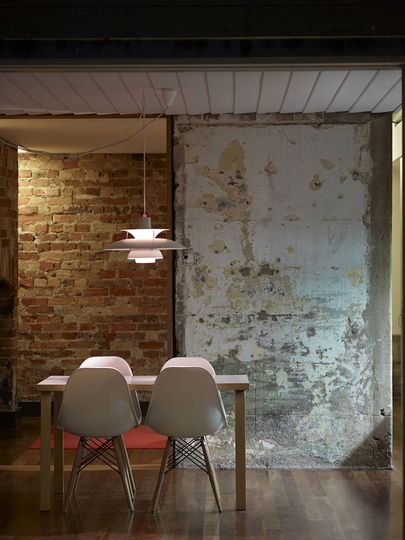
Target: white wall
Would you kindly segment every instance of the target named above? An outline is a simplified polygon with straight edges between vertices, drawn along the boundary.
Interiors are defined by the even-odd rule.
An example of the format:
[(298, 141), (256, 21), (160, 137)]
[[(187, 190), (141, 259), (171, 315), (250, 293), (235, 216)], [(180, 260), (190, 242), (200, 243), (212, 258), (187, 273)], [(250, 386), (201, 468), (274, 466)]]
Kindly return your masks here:
[(402, 331), (402, 233), (402, 133), (402, 123), (393, 126), (393, 182), (392, 193), (393, 197), (392, 204), (392, 319), (393, 335), (401, 335)]

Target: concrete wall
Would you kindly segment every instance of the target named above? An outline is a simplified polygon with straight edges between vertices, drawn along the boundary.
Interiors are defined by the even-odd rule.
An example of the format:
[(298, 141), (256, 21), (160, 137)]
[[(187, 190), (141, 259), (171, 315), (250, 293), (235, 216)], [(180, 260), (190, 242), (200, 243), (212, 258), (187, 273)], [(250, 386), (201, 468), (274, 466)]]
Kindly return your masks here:
[(0, 274), (0, 411), (15, 411), (15, 370), (17, 355), (17, 264), (18, 260), (17, 253), (17, 153), (15, 149), (0, 142)]
[[(175, 122), (176, 234), (190, 248), (176, 265), (176, 332), (180, 354), (206, 356), (220, 373), (247, 373), (252, 386), (247, 398), (248, 460), (250, 466), (314, 467), (333, 466), (390, 467), (390, 416), (391, 402), (390, 243), (391, 197), (391, 116), (360, 114), (317, 115), (219, 116), (210, 118), (178, 117)], [(213, 441), (215, 460), (224, 467), (233, 464), (232, 429), (219, 434)], [(232, 410), (231, 395), (225, 399), (228, 410)]]
[[(19, 161), (19, 282), (20, 292), (19, 315), (19, 360), (18, 365), (19, 399), (34, 400), (39, 398), (35, 384), (52, 373), (69, 373), (89, 356), (110, 354), (125, 357), (135, 373), (156, 374), (172, 352), (172, 281), (170, 255), (152, 265), (138, 264), (127, 260), (127, 253), (101, 251), (114, 240), (123, 237), (120, 229), (136, 226), (142, 207), (142, 156), (127, 154), (93, 154), (77, 160), (52, 158), (30, 154), (21, 154)], [(150, 154), (147, 163), (147, 189), (150, 213), (155, 227), (170, 228), (171, 189), (169, 185), (166, 155)]]

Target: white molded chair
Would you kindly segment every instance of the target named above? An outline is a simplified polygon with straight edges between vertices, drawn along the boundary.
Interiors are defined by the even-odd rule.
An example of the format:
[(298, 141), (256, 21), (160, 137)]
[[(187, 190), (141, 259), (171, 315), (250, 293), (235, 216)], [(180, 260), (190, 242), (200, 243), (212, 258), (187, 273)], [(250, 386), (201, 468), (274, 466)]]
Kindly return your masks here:
[[(207, 360), (200, 358), (177, 358), (170, 360), (164, 365), (155, 382), (145, 422), (149, 426), (156, 431), (169, 437), (163, 456), (153, 500), (152, 511), (155, 511), (165, 473), (173, 469), (178, 464), (187, 459), (203, 470), (208, 473), (216, 501), (218, 510), (222, 511), (220, 495), (215, 472), (205, 436), (215, 433), (227, 424), (223, 403), (215, 381), (215, 373), (211, 365)], [(170, 448), (176, 451), (169, 458)]]
[(79, 368), (87, 368), (112, 367), (118, 370), (122, 375), (127, 376), (132, 376), (132, 371), (129, 365), (123, 358), (116, 356), (93, 356), (83, 361)]
[(200, 357), (175, 357), (166, 361), (161, 370), (171, 367), (200, 367), (205, 369), (210, 372), (213, 377), (215, 378), (216, 373), (210, 362), (204, 358)]
[[(123, 358), (116, 356), (95, 356), (87, 359), (83, 361), (79, 368), (89, 368), (112, 367), (118, 370), (124, 377), (133, 375), (131, 368), (127, 362)], [(136, 413), (140, 424), (142, 420), (142, 414), (138, 396), (137, 392), (133, 390), (131, 393), (135, 411)]]
[(67, 510), (71, 497), (77, 486), (79, 474), (85, 467), (96, 459), (100, 459), (113, 469), (120, 473), (131, 511), (133, 511), (133, 502), (135, 490), (135, 485), (125, 445), (121, 435), (139, 424), (139, 420), (135, 411), (127, 382), (123, 375), (117, 369), (110, 367), (101, 367), (97, 369), (89, 368), (82, 368), (75, 370), (69, 378), (66, 387), (57, 421), (57, 425), (80, 437), (80, 441), (76, 453), (65, 499), (65, 511)]

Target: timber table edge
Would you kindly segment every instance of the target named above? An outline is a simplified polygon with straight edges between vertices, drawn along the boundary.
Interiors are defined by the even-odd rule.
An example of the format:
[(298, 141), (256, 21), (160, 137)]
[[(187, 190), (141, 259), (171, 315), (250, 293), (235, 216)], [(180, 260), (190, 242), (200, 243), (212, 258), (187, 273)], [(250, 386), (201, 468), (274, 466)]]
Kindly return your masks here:
[[(250, 384), (247, 375), (217, 375), (215, 378), (218, 389), (224, 391), (245, 391), (250, 389)], [(41, 381), (36, 385), (39, 392), (58, 392), (63, 391), (70, 376), (65, 376), (51, 376)], [(140, 376), (134, 375), (133, 377), (125, 377), (131, 389), (139, 391), (152, 391), (155, 380), (157, 376)]]

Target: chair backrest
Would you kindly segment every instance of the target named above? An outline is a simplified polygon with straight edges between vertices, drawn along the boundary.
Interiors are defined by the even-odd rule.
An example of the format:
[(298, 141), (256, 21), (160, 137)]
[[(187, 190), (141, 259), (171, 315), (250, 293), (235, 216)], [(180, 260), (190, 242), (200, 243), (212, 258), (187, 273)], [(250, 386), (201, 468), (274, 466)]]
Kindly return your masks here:
[(111, 437), (119, 435), (128, 431), (139, 423), (133, 405), (128, 385), (124, 377), (116, 368), (103, 368), (95, 369), (91, 368), (80, 368), (74, 371), (69, 378), (65, 389), (57, 424), (74, 434), (87, 437)]
[(180, 366), (172, 364), (161, 370), (155, 382), (146, 418), (144, 422), (157, 432), (173, 437), (199, 437), (215, 433), (222, 427), (226, 426), (226, 417), (222, 401), (214, 377), (206, 367), (196, 366)]
[(213, 377), (215, 377), (215, 371), (213, 367), (209, 361), (204, 358), (200, 357), (176, 357), (169, 360), (163, 365), (162, 369), (165, 369), (169, 367), (200, 367), (210, 372)]
[[(127, 362), (123, 358), (116, 356), (95, 356), (89, 358), (82, 362), (79, 368), (89, 368), (112, 367), (118, 370), (124, 376), (133, 376), (131, 368)], [(140, 423), (142, 420), (142, 413), (137, 392), (135, 391), (131, 391), (131, 394), (136, 415)]]
[(127, 376), (132, 376), (132, 371), (129, 365), (123, 358), (116, 356), (95, 356), (87, 359), (78, 367), (83, 368), (93, 368), (108, 367), (112, 367), (118, 370), (122, 375)]

